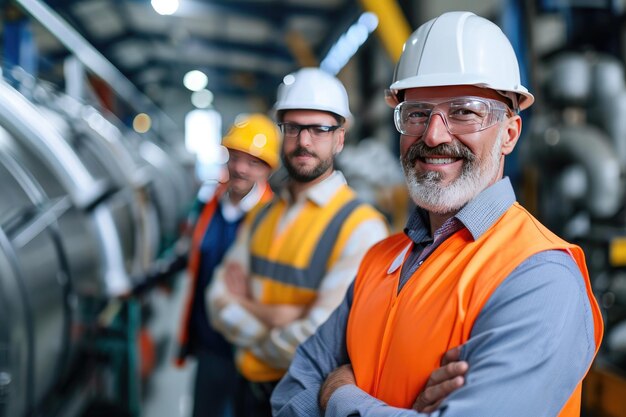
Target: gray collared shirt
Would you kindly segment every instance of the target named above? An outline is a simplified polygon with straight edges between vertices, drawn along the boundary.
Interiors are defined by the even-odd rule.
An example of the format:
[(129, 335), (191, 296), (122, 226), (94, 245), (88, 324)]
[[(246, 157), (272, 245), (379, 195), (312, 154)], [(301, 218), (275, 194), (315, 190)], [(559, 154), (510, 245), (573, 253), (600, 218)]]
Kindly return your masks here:
[[(430, 417), (523, 417), (556, 416), (590, 366), (595, 349), (593, 320), (584, 282), (576, 264), (569, 255), (561, 251), (545, 251), (530, 257), (516, 268), (494, 292), (476, 320), (470, 338), (463, 348), (462, 359), (470, 363), (465, 385), (450, 395)], [(352, 286), (343, 302), (315, 334), (299, 347), (288, 373), (274, 391), (272, 405), (274, 416), (319, 416), (320, 412), (317, 401), (319, 389), (328, 374), (339, 365), (349, 363), (345, 334), (352, 298)], [(425, 216), (417, 208), (408, 222), (406, 232), (417, 248), (411, 255), (415, 266), (456, 230), (466, 227), (475, 239), (484, 233), (516, 200), (509, 180), (505, 178), (484, 191), (449, 220), (431, 237)], [(345, 385), (335, 391), (328, 404), (325, 416), (425, 416), (415, 411), (390, 407), (353, 385)], [(419, 343), (415, 348), (415, 354), (419, 354)]]
[(407, 223), (404, 233), (415, 243), (403, 266), (398, 291), (402, 288), (409, 278), (432, 252), (451, 235), (463, 228), (467, 228), (475, 240), (479, 238), (515, 202), (515, 196), (509, 179), (505, 178), (481, 193), (460, 210), (457, 214), (449, 219), (431, 236), (427, 212), (419, 207), (415, 208)]

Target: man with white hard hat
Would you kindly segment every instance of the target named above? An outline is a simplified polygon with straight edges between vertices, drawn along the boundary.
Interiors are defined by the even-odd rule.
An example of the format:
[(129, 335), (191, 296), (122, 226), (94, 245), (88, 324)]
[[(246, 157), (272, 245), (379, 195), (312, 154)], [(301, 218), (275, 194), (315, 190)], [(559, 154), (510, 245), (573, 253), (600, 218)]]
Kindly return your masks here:
[(283, 192), (268, 205), (252, 214), (217, 274), (208, 295), (210, 315), (213, 324), (237, 349), (236, 357), (237, 367), (242, 377), (236, 396), (236, 416), (271, 416), (269, 398), (274, 387), (287, 370), (298, 345), (308, 338), (339, 304), (356, 274), (358, 266), (367, 249), (388, 235), (388, 227), (382, 215), (372, 207), (359, 201), (356, 194), (347, 184), (342, 174), (334, 169), (334, 156), (343, 149), (345, 131), (352, 118), (345, 89), (339, 80), (317, 68), (304, 68), (285, 77), (279, 89), (275, 108), (277, 121), (283, 136), (281, 158), (290, 177)]
[[(386, 98), (394, 108), (394, 122), (400, 134), (401, 163), (415, 207), (404, 231), (377, 244), (365, 256), (355, 280), (342, 304), (308, 341), (299, 347), (288, 373), (274, 391), (272, 404), (275, 416), (419, 416), (423, 415), (452, 417), (517, 416), (580, 416), (581, 383), (599, 348), (603, 332), (602, 319), (591, 288), (582, 250), (554, 235), (517, 202), (509, 179), (503, 176), (504, 157), (513, 151), (523, 127), (518, 111), (529, 107), (535, 98), (521, 85), (517, 60), (508, 39), (495, 24), (470, 12), (449, 12), (425, 23), (408, 38)], [(441, 402), (422, 407), (415, 398), (431, 386), (440, 366), (450, 356), (462, 359), (449, 365), (463, 365), (466, 375), (447, 380), (455, 390)], [(464, 375), (457, 369), (446, 375)]]

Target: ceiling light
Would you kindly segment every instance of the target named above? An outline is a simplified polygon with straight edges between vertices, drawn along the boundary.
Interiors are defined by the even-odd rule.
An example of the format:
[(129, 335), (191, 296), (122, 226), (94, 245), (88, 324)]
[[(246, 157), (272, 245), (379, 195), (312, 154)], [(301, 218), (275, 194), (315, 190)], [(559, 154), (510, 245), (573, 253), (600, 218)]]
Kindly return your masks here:
[(192, 91), (199, 91), (205, 88), (208, 82), (208, 78), (206, 74), (198, 70), (192, 70), (185, 74), (183, 79), (183, 83), (185, 87)]
[(145, 133), (150, 130), (152, 122), (150, 116), (144, 113), (139, 113), (141, 114), (137, 114), (133, 120), (133, 128), (136, 132), (141, 133)]
[(203, 90), (193, 92), (191, 96), (191, 101), (193, 105), (197, 108), (207, 108), (211, 106), (214, 98), (214, 96), (212, 92), (206, 89), (201, 89)]
[(174, 14), (177, 10), (179, 6), (179, 0), (151, 0), (151, 4), (154, 10), (158, 13), (162, 15), (170, 15)]

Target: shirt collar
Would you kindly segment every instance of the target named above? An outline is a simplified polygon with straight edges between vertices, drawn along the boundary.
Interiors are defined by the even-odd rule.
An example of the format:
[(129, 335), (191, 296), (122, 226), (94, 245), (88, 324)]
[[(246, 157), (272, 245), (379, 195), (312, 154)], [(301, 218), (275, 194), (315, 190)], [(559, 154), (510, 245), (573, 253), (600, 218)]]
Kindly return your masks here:
[[(320, 182), (305, 190), (297, 199), (301, 201), (305, 199), (308, 199), (318, 206), (324, 206), (329, 202), (339, 188), (346, 184), (347, 184), (345, 177), (340, 171), (335, 170), (331, 175)], [(285, 186), (281, 191), (280, 195), (282, 199), (291, 204), (295, 203), (292, 199), (288, 190)]]
[[(454, 217), (466, 227), (475, 240), (484, 234), (513, 204), (516, 200), (515, 194), (509, 178), (505, 177), (481, 192), (472, 200), (465, 205)], [(405, 232), (412, 241), (416, 243), (420, 243), (432, 239), (430, 232), (430, 223), (428, 219), (428, 212), (421, 208), (416, 207), (408, 220)]]
[(222, 208), (222, 213), (228, 220), (232, 220), (242, 216), (253, 208), (260, 200), (264, 192), (266, 186), (262, 187), (257, 183), (255, 183), (252, 188), (237, 204), (233, 204), (228, 195), (228, 191), (224, 193), (221, 198)]

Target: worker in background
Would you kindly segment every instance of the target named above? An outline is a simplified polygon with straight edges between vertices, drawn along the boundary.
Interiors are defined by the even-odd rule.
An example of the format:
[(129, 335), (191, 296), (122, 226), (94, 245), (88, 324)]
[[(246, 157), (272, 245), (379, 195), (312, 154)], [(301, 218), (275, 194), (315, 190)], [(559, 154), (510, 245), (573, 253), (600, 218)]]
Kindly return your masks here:
[(345, 132), (352, 120), (346, 90), (339, 80), (317, 68), (304, 68), (285, 77), (279, 88), (275, 108), (277, 121), (283, 136), (281, 158), (289, 176), (286, 186), (272, 203), (259, 210), (242, 229), (232, 250), (228, 253), (209, 290), (209, 307), (212, 323), (231, 342), (237, 346), (236, 363), (242, 378), (237, 393), (237, 416), (271, 416), (269, 395), (287, 369), (298, 345), (308, 338), (339, 304), (355, 275), (361, 259), (369, 247), (388, 235), (388, 227), (382, 215), (372, 207), (359, 201), (356, 194), (347, 184), (341, 172), (334, 170), (334, 157), (343, 149)]
[(280, 134), (274, 122), (263, 114), (252, 114), (239, 117), (223, 139), (221, 144), (228, 149), (229, 157), (227, 165), (228, 182), (219, 185), (213, 196), (203, 207), (195, 223), (189, 256), (188, 269), (191, 280), (190, 290), (181, 325), (180, 346), (177, 362), (181, 366), (188, 355), (193, 355), (197, 360), (197, 369), (195, 381), (193, 417), (232, 416), (234, 394), (237, 374), (234, 364), (233, 348), (222, 336), (211, 327), (207, 316), (204, 294), (216, 267), (233, 242), (246, 214), (255, 207), (269, 201), (274, 196), (267, 181), (270, 173), (278, 167)]
[(462, 386), (450, 394), (430, 416), (461, 417), (508, 416), (580, 416), (581, 384), (599, 347), (604, 327), (590, 284), (582, 249), (555, 236), (517, 202), (509, 179), (503, 176), (504, 159), (516, 146), (523, 125), (518, 112), (531, 106), (535, 98), (521, 85), (517, 59), (508, 39), (495, 24), (470, 12), (448, 12), (420, 26), (406, 42), (387, 97), (394, 110), (395, 125), (400, 134), (401, 163), (415, 208), (403, 233), (396, 234), (374, 246), (365, 257), (343, 303), (322, 327), (298, 349), (289, 371), (274, 392), (272, 403), (275, 416), (425, 416), (411, 408), (445, 351), (461, 347), (460, 359), (469, 366)]

